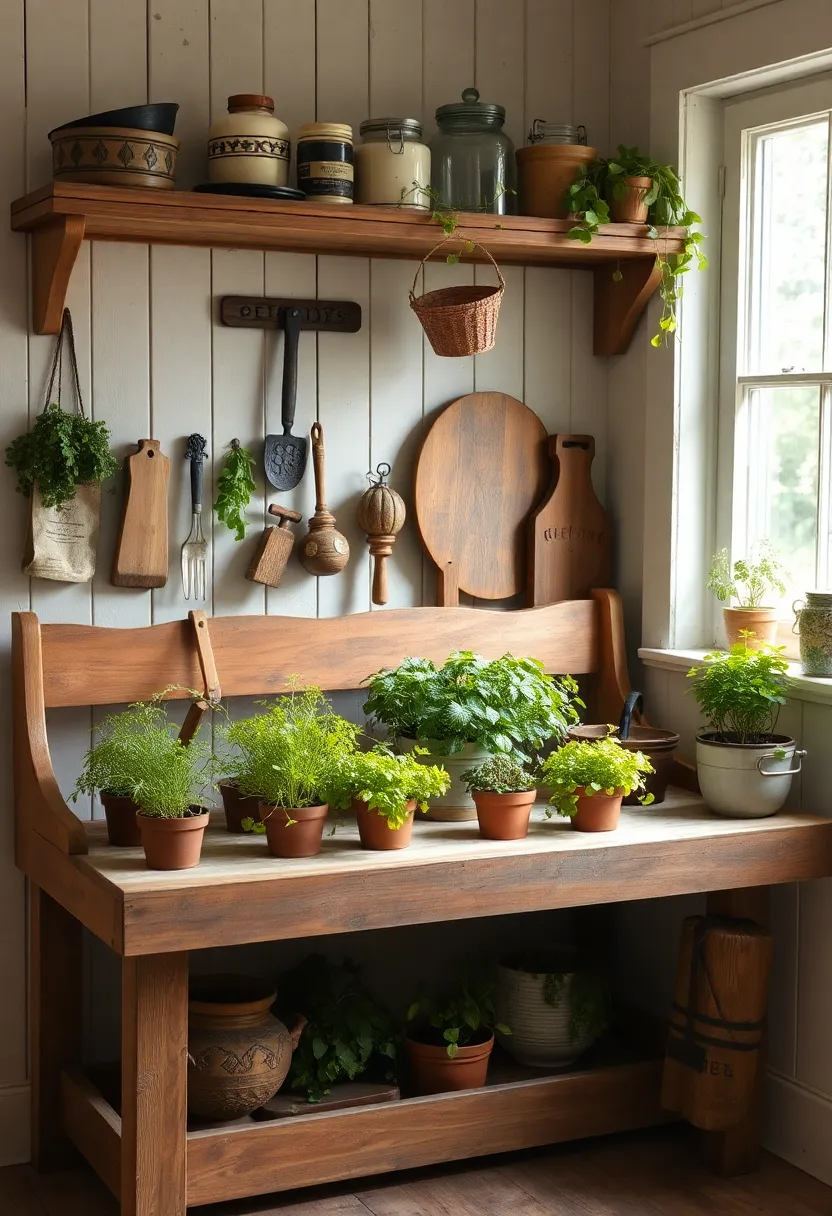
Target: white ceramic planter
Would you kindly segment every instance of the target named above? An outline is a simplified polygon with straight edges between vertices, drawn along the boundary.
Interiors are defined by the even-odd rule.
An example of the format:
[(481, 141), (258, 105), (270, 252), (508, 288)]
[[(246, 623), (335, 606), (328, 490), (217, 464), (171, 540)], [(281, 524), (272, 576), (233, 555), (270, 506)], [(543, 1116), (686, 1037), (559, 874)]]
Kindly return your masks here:
[(786, 736), (773, 735), (771, 742), (764, 745), (723, 743), (715, 741), (705, 733), (697, 736), (697, 772), (702, 795), (709, 807), (718, 814), (733, 818), (758, 818), (773, 815), (782, 808), (788, 797), (793, 774), (799, 772), (805, 751), (798, 751), (794, 740)]
[[(423, 745), (428, 748), (428, 754), (417, 757), (420, 762), (429, 765), (439, 765), (445, 768), (452, 781), (447, 794), (430, 800), (427, 818), (445, 822), (455, 822), (477, 820), (476, 807), (461, 778), (463, 772), (488, 758), (492, 754), (474, 744), (468, 744), (459, 752), (452, 755), (442, 754), (441, 750), (433, 751), (434, 747), (441, 748), (441, 744), (428, 742)], [(411, 752), (417, 745), (416, 740), (401, 737), (396, 741), (400, 752)]]
[(564, 983), (553, 1006), (546, 999), (546, 974), (537, 974), (500, 964), (496, 970), (495, 1008), (497, 1021), (509, 1027), (512, 1033), (507, 1036), (496, 1032), (499, 1043), (519, 1062), (527, 1066), (551, 1068), (566, 1068), (591, 1046), (594, 1038), (582, 1033), (576, 1038), (572, 1037), (570, 1026), (572, 1015), (570, 993), (573, 977), (571, 973), (564, 975)]

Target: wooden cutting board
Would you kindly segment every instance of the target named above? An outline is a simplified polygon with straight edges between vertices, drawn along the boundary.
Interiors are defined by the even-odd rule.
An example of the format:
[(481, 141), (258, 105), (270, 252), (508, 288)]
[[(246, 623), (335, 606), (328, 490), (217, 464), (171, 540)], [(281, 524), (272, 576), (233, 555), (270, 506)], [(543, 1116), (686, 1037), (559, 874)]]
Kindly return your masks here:
[(549, 440), (551, 467), (550, 489), (545, 499), (534, 511), (528, 525), (528, 571), (527, 606), (539, 606), (565, 599), (588, 598), (593, 588), (610, 587), (612, 580), (612, 538), (609, 520), (594, 491), (591, 478), (591, 468), (595, 453), (595, 444), (592, 435), (553, 435)]
[(544, 493), (548, 472), (545, 428), (536, 415), (520, 401), (495, 391), (465, 395), (445, 408), (433, 424), (425, 440), (416, 466), (415, 513), (422, 541), (438, 569), (437, 603), (441, 606), (458, 606), (460, 590), (482, 599), (502, 599), (522, 592), (526, 582), (526, 535), (528, 515)]
[(125, 459), (125, 489), (123, 515), (115, 552), (111, 580), (114, 585), (139, 588), (157, 588), (165, 585), (168, 575), (168, 492), (170, 461), (160, 450), (159, 440), (143, 439), (138, 442), (138, 451)]

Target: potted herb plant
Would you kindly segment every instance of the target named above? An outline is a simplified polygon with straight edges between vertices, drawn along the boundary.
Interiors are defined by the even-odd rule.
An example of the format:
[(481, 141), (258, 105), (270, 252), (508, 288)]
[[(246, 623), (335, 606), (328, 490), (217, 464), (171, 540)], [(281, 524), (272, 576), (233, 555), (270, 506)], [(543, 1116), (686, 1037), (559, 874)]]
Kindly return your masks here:
[(500, 840), (520, 839), (527, 836), (531, 811), (536, 795), (536, 780), (509, 756), (503, 754), (491, 757), (461, 774), (461, 779), (475, 801), (480, 833), (485, 839)]
[(788, 666), (781, 648), (766, 646), (754, 649), (743, 639), (726, 651), (707, 654), (703, 666), (691, 668), (692, 692), (710, 728), (696, 735), (697, 771), (702, 794), (711, 810), (731, 818), (754, 818), (772, 815), (784, 805), (790, 790), (792, 775), (799, 771), (805, 751), (797, 751), (794, 738), (774, 733), (781, 707), (785, 703), (789, 688)]
[[(656, 242), (656, 261), (661, 274), (659, 290), (663, 305), (658, 332), (651, 340), (653, 346), (659, 347), (676, 331), (678, 302), (681, 297), (681, 278), (696, 264), (701, 271), (707, 268), (707, 259), (700, 249), (703, 233), (691, 230), (702, 218), (686, 205), (677, 172), (670, 166), (641, 153), (638, 148), (619, 145), (616, 156), (596, 159), (587, 166), (565, 195), (565, 203), (577, 222), (568, 235), (573, 239), (589, 243), (602, 225), (611, 222), (647, 224), (647, 234)], [(680, 226), (686, 229), (682, 254), (667, 254), (662, 247), (662, 228)], [(619, 282), (624, 276), (618, 268), (612, 275)]]
[(341, 778), (343, 763), (355, 750), (360, 728), (333, 712), (320, 687), (298, 687), (273, 702), (262, 702), (266, 711), (231, 724), (224, 732), (227, 743), (239, 753), (236, 779), (240, 795), (258, 797), (261, 823), (248, 818), (242, 822), (247, 829), (266, 834), (269, 852), (276, 857), (309, 857), (320, 852), (323, 828), (330, 805), (339, 810), (348, 804)]
[[(724, 547), (714, 555), (706, 586), (715, 593), (719, 601), (726, 604), (723, 611), (728, 647), (732, 646), (743, 636), (750, 647), (755, 648), (763, 644), (775, 644), (777, 637), (778, 617), (776, 607), (763, 605), (767, 597), (785, 595), (784, 569), (775, 550), (769, 541), (764, 539), (758, 543), (748, 558), (737, 559), (732, 565), (728, 549)], [(731, 605), (731, 600), (737, 600), (736, 605)]]
[(474, 819), (476, 807), (462, 780), (462, 771), (494, 754), (506, 754), (520, 764), (530, 761), (549, 740), (562, 738), (569, 726), (578, 720), (577, 707), (583, 705), (577, 695), (577, 685), (568, 675), (555, 679), (545, 674), (541, 663), (531, 658), (517, 658), (509, 654), (490, 661), (470, 651), (453, 652), (440, 668), (428, 659), (410, 657), (395, 669), (382, 669), (367, 680), (369, 695), (364, 708), (396, 738), (400, 750), (427, 749), (425, 764), (440, 760), (452, 778), (448, 793), (431, 801), (429, 818), (452, 821)]
[[(542, 769), (543, 780), (550, 789), (549, 803), (559, 815), (570, 819), (573, 829), (588, 832), (609, 831), (617, 829), (623, 797), (644, 788), (645, 777), (654, 770), (648, 759), (640, 752), (627, 749), (612, 735), (596, 741), (569, 741), (545, 759)], [(652, 795), (645, 794), (638, 800), (645, 806), (653, 801)]]
[(472, 973), (462, 975), (453, 991), (436, 996), (422, 995), (410, 1005), (407, 1015), (409, 1025), (404, 1040), (409, 1062), (413, 1090), (420, 1095), (485, 1086), (489, 1061), (494, 1044), (494, 1029), (507, 1036), (511, 1033), (509, 1027), (496, 1022), (494, 1003), (494, 978), (490, 973)]
[(569, 1066), (607, 1030), (611, 1022), (611, 1004), (608, 989), (602, 978), (573, 954), (567, 953), (543, 957), (524, 956), (503, 960), (497, 965), (495, 1003), (498, 1020), (509, 1023), (512, 1030), (511, 1037), (497, 1036), (502, 1046), (520, 1063), (531, 1067), (562, 1068)]
[(362, 846), (366, 849), (379, 850), (401, 849), (410, 845), (415, 809), (426, 812), (428, 808), (427, 798), (441, 795), (447, 791), (451, 780), (444, 768), (420, 763), (420, 756), (424, 749), (402, 754), (394, 754), (385, 746), (378, 746), (368, 752), (356, 752), (347, 759), (342, 777), (349, 785)]

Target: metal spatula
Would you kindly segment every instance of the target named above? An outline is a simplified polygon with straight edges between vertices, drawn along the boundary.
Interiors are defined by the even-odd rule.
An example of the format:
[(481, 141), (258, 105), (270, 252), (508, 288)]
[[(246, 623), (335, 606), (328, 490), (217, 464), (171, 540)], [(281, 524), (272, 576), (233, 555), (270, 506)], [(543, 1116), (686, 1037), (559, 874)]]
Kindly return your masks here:
[(292, 436), (291, 431), (294, 420), (297, 391), (298, 347), (301, 324), (301, 311), (297, 308), (282, 309), (281, 322), (285, 334), (281, 417), (283, 435), (266, 435), (264, 455), (265, 472), (269, 482), (278, 490), (290, 490), (297, 486), (302, 478), (307, 461), (308, 445), (306, 437)]

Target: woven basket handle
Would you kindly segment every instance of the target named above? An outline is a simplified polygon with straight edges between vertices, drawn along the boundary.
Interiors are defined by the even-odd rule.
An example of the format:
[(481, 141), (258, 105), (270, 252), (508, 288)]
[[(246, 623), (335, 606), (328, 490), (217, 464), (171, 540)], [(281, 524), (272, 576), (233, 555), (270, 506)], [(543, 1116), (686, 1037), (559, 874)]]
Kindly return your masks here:
[(500, 291), (505, 290), (505, 281), (495, 260), (488, 250), (478, 242), (465, 238), (448, 235), (434, 246), (423, 258), (416, 272), (410, 294), (411, 301), (416, 300), (415, 290), (420, 272), (426, 263), (436, 252), (450, 241), (455, 240), (464, 240), (483, 252), (491, 262), (496, 272)]

